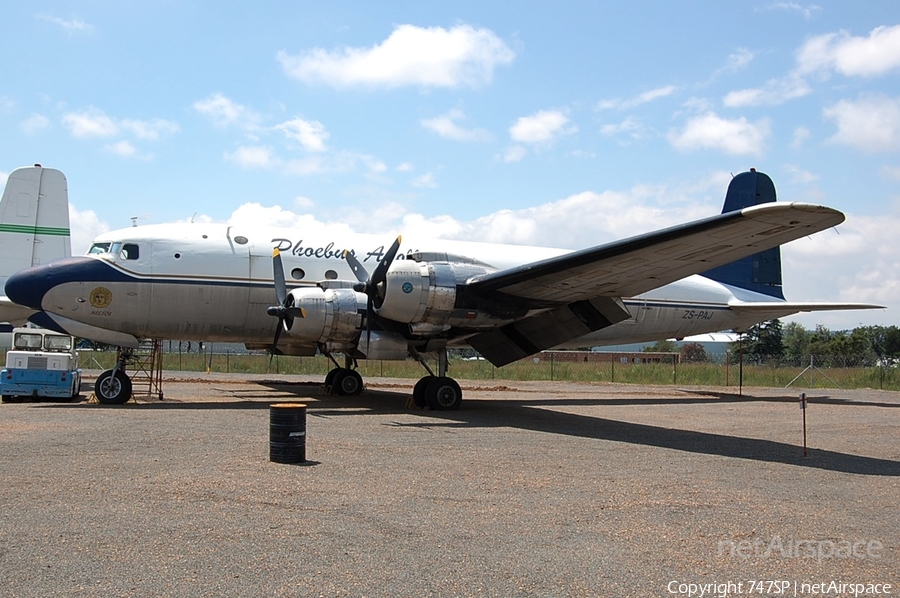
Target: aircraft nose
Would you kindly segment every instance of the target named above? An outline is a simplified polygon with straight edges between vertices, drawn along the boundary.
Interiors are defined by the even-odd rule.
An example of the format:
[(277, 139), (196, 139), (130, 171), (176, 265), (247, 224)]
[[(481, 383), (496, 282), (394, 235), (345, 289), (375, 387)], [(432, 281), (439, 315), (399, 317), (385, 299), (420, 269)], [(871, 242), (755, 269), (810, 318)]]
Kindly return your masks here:
[(5, 295), (13, 302), (37, 310), (43, 310), (42, 301), (47, 292), (62, 282), (66, 272), (73, 266), (82, 262), (85, 258), (66, 258), (61, 260), (57, 260), (49, 263), (31, 267), (16, 273), (9, 277), (5, 286)]

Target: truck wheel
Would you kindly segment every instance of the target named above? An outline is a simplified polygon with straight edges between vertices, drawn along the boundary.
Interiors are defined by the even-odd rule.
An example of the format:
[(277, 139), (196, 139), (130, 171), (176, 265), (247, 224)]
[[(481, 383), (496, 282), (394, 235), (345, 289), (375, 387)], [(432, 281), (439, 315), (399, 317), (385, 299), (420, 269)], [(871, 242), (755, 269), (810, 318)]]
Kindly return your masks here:
[(95, 395), (101, 404), (105, 404), (118, 405), (123, 404), (131, 398), (132, 390), (132, 380), (122, 371), (118, 369), (113, 377), (113, 370), (107, 370), (100, 375), (95, 384)]
[(4, 403), (18, 403), (22, 402), (22, 397), (11, 395), (1, 395), (0, 399)]

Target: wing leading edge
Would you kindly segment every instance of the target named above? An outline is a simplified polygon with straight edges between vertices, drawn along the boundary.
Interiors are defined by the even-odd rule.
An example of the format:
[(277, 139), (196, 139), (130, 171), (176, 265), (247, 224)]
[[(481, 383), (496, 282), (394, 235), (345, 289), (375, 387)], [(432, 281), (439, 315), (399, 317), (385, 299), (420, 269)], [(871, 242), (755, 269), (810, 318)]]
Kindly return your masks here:
[(759, 205), (556, 257), (477, 277), (467, 283), (467, 291), (477, 295), (503, 294), (541, 305), (551, 306), (600, 297), (631, 297), (684, 278), (837, 225), (844, 221), (844, 215), (835, 209), (806, 203), (784, 203)]
[[(647, 234), (474, 278), (466, 286), (466, 292), (477, 302), (494, 305), (511, 302), (530, 309), (545, 309), (538, 313), (493, 330), (469, 336), (467, 342), (495, 365), (500, 366), (628, 319), (631, 315), (620, 300), (624, 297), (631, 297), (839, 224), (844, 220), (844, 214), (831, 208), (805, 203), (769, 203), (723, 214)], [(771, 310), (777, 302), (767, 302)]]

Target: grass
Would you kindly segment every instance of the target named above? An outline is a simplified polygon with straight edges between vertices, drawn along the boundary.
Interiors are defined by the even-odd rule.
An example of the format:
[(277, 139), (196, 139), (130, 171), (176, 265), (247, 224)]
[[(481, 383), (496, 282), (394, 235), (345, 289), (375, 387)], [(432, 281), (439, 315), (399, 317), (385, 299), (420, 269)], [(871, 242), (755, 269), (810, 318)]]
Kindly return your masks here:
[[(498, 369), (485, 360), (450, 359), (450, 375), (461, 380), (490, 380), (614, 382), (632, 384), (724, 386), (739, 386), (739, 366), (701, 362), (688, 364), (595, 362), (587, 363), (528, 358)], [(836, 367), (808, 369), (798, 366), (744, 365), (743, 369), (743, 386), (785, 387), (792, 383), (795, 388), (870, 388), (900, 391), (900, 373), (891, 367)], [(334, 366), (325, 356), (307, 357), (270, 356), (262, 354), (230, 354), (165, 353), (163, 370), (206, 372), (207, 368), (213, 372), (261, 374), (315, 375), (323, 376)], [(418, 379), (426, 373), (416, 361), (373, 361), (361, 360), (358, 371), (365, 377), (389, 377)], [(114, 365), (115, 354), (110, 352), (82, 352), (80, 359), (81, 367), (87, 369), (109, 369)], [(438, 370), (434, 360), (428, 362), (433, 371)]]

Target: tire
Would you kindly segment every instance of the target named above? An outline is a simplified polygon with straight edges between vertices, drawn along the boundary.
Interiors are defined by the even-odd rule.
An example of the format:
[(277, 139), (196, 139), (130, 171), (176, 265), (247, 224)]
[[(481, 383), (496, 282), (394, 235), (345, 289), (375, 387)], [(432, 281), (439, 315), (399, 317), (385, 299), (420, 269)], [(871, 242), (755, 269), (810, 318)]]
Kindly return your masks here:
[(459, 410), (462, 400), (462, 392), (460, 387), (454, 379), (447, 377), (436, 377), (429, 382), (426, 388), (425, 393), (426, 402), (432, 409), (446, 411), (455, 410)]
[(339, 395), (344, 396), (349, 396), (358, 395), (362, 392), (363, 386), (362, 376), (356, 371), (350, 369), (342, 368), (335, 375), (332, 386), (334, 391)]
[(436, 378), (429, 375), (418, 380), (413, 389), (413, 400), (415, 405), (419, 408), (423, 408), (427, 405), (426, 396), (426, 390), (430, 382)]
[(324, 382), (325, 388), (334, 386), (334, 380), (337, 374), (340, 370), (340, 368), (332, 368), (326, 375)]
[(132, 392), (132, 380), (121, 370), (116, 371), (113, 377), (113, 370), (107, 370), (100, 375), (95, 384), (95, 396), (101, 404), (118, 405), (124, 404), (131, 398)]

